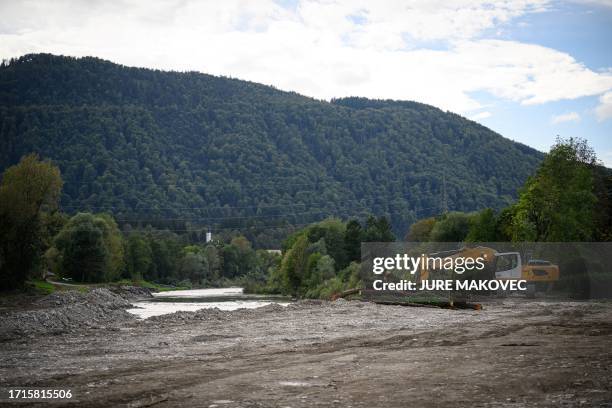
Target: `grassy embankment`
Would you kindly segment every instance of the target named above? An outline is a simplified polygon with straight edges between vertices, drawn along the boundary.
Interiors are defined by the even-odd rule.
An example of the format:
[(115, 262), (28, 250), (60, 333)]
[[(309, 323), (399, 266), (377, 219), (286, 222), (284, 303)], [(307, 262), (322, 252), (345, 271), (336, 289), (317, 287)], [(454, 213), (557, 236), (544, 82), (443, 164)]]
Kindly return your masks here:
[(123, 279), (115, 282), (103, 283), (93, 283), (93, 284), (73, 282), (63, 282), (47, 281), (40, 279), (33, 279), (26, 282), (22, 292), (34, 295), (46, 295), (63, 290), (70, 290), (87, 291), (96, 288), (105, 287), (128, 286), (134, 286), (147, 288), (154, 292), (160, 292), (174, 290), (180, 290), (189, 289), (188, 287), (178, 286), (163, 285), (143, 280), (133, 280)]

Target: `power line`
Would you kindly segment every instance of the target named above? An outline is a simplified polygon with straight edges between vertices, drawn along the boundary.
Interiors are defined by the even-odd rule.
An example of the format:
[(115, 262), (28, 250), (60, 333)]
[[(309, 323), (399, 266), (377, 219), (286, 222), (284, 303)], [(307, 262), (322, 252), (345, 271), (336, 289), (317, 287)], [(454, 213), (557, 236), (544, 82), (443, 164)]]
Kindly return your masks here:
[[(149, 210), (156, 211), (173, 210), (171, 211), (186, 210), (208, 210), (217, 209), (221, 210), (242, 209), (247, 209), (251, 208), (256, 209), (277, 208), (306, 207), (306, 204), (298, 203), (299, 204), (260, 205), (238, 206), (216, 206), (210, 207), (204, 206), (182, 207), (141, 207), (137, 206), (132, 208), (128, 208), (115, 206), (104, 206), (82, 205), (60, 205), (61, 208), (84, 209), (96, 209), (100, 210), (105, 209), (112, 209), (123, 210), (140, 211)], [(342, 200), (342, 203), (359, 203), (365, 206), (368, 205), (367, 200), (353, 199), (348, 200)], [(409, 211), (420, 211), (428, 209), (441, 208), (437, 204), (436, 206), (426, 207), (422, 207), (419, 209), (413, 209)], [(363, 209), (368, 210), (365, 207)]]
[[(325, 214), (327, 211), (317, 211), (315, 212), (309, 211), (305, 212), (282, 214), (259, 215), (247, 216), (242, 216), (220, 217), (202, 217), (180, 218), (164, 217), (163, 220), (172, 221), (179, 221), (202, 220), (215, 220), (238, 219), (265, 218), (283, 217), (287, 216), (288, 217), (310, 214), (310, 215), (319, 214)], [(130, 220), (120, 219), (118, 217), (117, 221), (126, 222), (130, 222)]]
[[(302, 177), (310, 179), (313, 176), (305, 174), (295, 174), (297, 175), (281, 176), (268, 176), (264, 179), (258, 180), (250, 180), (256, 183), (265, 182), (272, 180), (291, 180)], [(105, 183), (121, 183), (128, 184), (127, 182), (105, 181), (101, 181), (101, 182), (96, 179), (91, 181), (71, 181), (70, 184), (87, 184), (96, 182)], [(225, 174), (226, 175), (218, 175), (222, 177), (230, 178), (234, 181), (234, 176)], [(177, 180), (167, 184), (171, 185), (177, 185)], [(150, 182), (141, 182), (135, 184), (150, 184)], [(154, 183), (163, 182), (159, 180), (153, 180)], [(244, 177), (248, 177), (248, 175), (244, 175)], [(319, 178), (323, 181), (323, 177)], [(128, 183), (133, 185), (134, 183)], [(319, 179), (318, 176), (315, 178)]]
[[(239, 227), (201, 227), (188, 229), (184, 228), (152, 228), (151, 226), (147, 226), (135, 229), (141, 232), (170, 232), (203, 233), (210, 231), (216, 232), (221, 231), (232, 231), (248, 229), (264, 229), (268, 230), (273, 229), (290, 229), (302, 227), (310, 225), (319, 221), (315, 221), (307, 223), (279, 225), (247, 226), (241, 228)], [(78, 231), (100, 231), (100, 229), (86, 228), (79, 228)]]
[[(266, 225), (257, 224), (251, 225), (246, 225), (227, 227), (209, 225), (201, 227), (191, 228), (153, 228), (150, 224), (152, 220), (148, 219), (142, 220), (131, 220), (127, 224), (144, 222), (148, 223), (147, 226), (134, 228), (139, 231), (144, 232), (154, 232), (193, 233), (204, 233), (210, 231), (214, 232), (229, 231), (268, 230), (285, 230), (296, 229), (310, 225), (314, 223), (322, 221), (335, 215), (331, 213), (325, 217), (305, 223), (289, 223), (286, 219), (278, 220), (281, 222), (285, 222), (285, 225), (270, 224)], [(118, 220), (116, 221), (123, 222), (127, 220)], [(301, 214), (293, 214), (293, 216), (297, 216)], [(326, 212), (319, 212), (320, 214), (324, 214)], [(286, 214), (284, 215), (291, 216), (291, 214)], [(79, 229), (82, 231), (88, 229)], [(429, 207), (432, 208), (439, 208), (437, 207)]]
[(446, 176), (444, 171), (443, 176), (443, 191), (442, 206), (442, 210), (443, 214), (447, 214), (448, 212), (448, 202), (446, 184)]
[[(279, 214), (266, 214), (242, 216), (233, 216), (213, 217), (203, 216), (181, 217), (164, 217), (161, 219), (168, 221), (186, 221), (209, 220), (221, 220), (242, 219), (265, 218), (288, 217), (292, 217), (302, 215), (306, 215), (325, 214), (329, 211), (325, 211), (310, 211), (293, 213)], [(150, 220), (150, 218), (142, 218), (134, 220), (133, 218), (128, 219), (118, 218), (116, 220), (121, 222), (142, 221)], [(417, 210), (412, 209), (407, 211), (416, 212), (422, 212), (428, 209), (435, 209), (440, 207), (437, 206), (433, 207), (425, 208)], [(367, 211), (367, 208), (357, 208), (352, 211)]]
[[(114, 186), (128, 186), (132, 187), (137, 186), (172, 187), (202, 187), (209, 186), (209, 183), (196, 183), (190, 182), (180, 183), (168, 183), (152, 181), (153, 182), (133, 182), (100, 181), (94, 180), (92, 181), (77, 181), (63, 184), (66, 185), (64, 186), (73, 184), (90, 185), (96, 184)], [(284, 185), (293, 187), (298, 186), (323, 185), (328, 184), (344, 184), (352, 182), (358, 182), (358, 180), (351, 181), (327, 180), (294, 183), (290, 180), (285, 182), (257, 181), (251, 180), (251, 183), (246, 183), (242, 181), (234, 179), (228, 181), (240, 183), (241, 187), (258, 186), (273, 186)]]
[[(154, 210), (191, 210), (200, 209), (204, 210), (215, 209), (241, 209), (254, 208), (258, 209), (263, 208), (285, 208), (289, 207), (300, 206), (305, 207), (305, 204), (287, 204), (283, 205), (268, 205), (236, 206), (227, 206), (205, 207), (137, 207), (134, 209), (141, 210), (147, 210), (145, 209)], [(87, 206), (87, 208), (93, 208), (102, 209), (106, 208), (111, 209), (126, 209), (114, 206)], [(76, 206), (74, 205), (61, 205), (62, 208), (80, 208), (84, 206), (82, 205)]]
[[(232, 220), (251, 220), (276, 218), (286, 220), (300, 216), (315, 215), (338, 216), (346, 215), (347, 212), (368, 212), (368, 208), (363, 207), (353, 209), (345, 208), (344, 210), (328, 211), (329, 210), (298, 212), (294, 213), (258, 215), (236, 216), (211, 217), (205, 216), (179, 217), (163, 217), (152, 215), (148, 217), (126, 217), (116, 216), (115, 221), (122, 223), (157, 223), (166, 221), (185, 222), (191, 222), (199, 224), (217, 224)], [(415, 214), (430, 212), (427, 210), (436, 209), (440, 209), (437, 205), (436, 207), (417, 209), (406, 210)], [(390, 211), (390, 214), (401, 214), (397, 211)]]
[[(359, 182), (361, 180), (343, 180), (329, 179), (330, 177), (312, 180), (306, 182), (294, 179), (297, 177), (304, 177), (310, 180), (310, 176), (303, 175), (298, 176), (266, 177), (266, 179), (260, 180), (249, 179), (248, 183), (230, 176), (225, 176), (232, 182), (236, 182), (243, 186), (280, 185), (295, 186), (314, 185), (337, 184), (341, 184), (345, 185), (350, 183)], [(95, 184), (115, 186), (145, 186), (168, 187), (199, 187), (210, 186), (209, 182), (205, 181), (197, 183), (188, 180), (183, 183), (176, 181), (168, 182), (157, 180), (153, 180), (146, 182), (112, 181), (102, 180), (97, 179), (89, 181), (73, 181), (64, 183), (64, 186), (77, 184), (84, 185), (91, 185)], [(406, 177), (398, 179), (392, 180), (394, 182), (402, 182), (406, 181)], [(413, 177), (419, 178), (422, 174), (414, 174)], [(274, 182), (271, 180), (278, 180), (281, 179), (285, 181)], [(242, 178), (249, 178), (245, 174)], [(376, 180), (369, 180), (375, 183)], [(297, 183), (294, 181), (300, 181)]]

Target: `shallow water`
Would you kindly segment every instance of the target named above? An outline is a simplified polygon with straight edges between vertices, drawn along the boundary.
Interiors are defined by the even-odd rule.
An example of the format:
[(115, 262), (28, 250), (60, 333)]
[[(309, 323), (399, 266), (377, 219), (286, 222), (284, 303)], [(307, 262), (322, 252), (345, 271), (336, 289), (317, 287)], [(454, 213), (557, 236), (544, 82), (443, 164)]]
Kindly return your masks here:
[(126, 310), (144, 319), (149, 317), (182, 311), (195, 311), (206, 308), (217, 308), (221, 310), (234, 310), (242, 308), (250, 309), (264, 306), (274, 303), (282, 305), (287, 305), (291, 299), (285, 297), (244, 294), (242, 288), (215, 288), (211, 289), (203, 289), (168, 291), (164, 292), (154, 293), (152, 299), (132, 303), (136, 307)]

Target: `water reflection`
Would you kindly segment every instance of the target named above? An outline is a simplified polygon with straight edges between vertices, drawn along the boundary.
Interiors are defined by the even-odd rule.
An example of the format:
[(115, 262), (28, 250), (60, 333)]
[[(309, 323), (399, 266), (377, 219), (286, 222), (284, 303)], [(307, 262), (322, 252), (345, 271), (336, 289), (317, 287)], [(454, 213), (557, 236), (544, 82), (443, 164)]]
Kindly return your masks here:
[(153, 294), (154, 298), (133, 303), (135, 308), (126, 310), (144, 319), (149, 317), (182, 311), (195, 311), (206, 308), (217, 308), (221, 310), (234, 310), (242, 308), (250, 309), (264, 306), (274, 303), (282, 305), (287, 305), (290, 301), (288, 297), (244, 294), (242, 288), (215, 288), (211, 289), (202, 289), (171, 291), (161, 292)]

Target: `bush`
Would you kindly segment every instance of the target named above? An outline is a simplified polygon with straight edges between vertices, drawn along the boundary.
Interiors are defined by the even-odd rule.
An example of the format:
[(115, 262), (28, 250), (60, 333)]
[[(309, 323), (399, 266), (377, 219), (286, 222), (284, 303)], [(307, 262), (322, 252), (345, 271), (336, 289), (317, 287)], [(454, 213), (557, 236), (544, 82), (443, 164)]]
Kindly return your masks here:
[(71, 218), (55, 239), (56, 254), (62, 274), (82, 282), (109, 282), (118, 279), (123, 263), (123, 247), (121, 235), (115, 222), (109, 215), (96, 215), (88, 213), (80, 213)]

